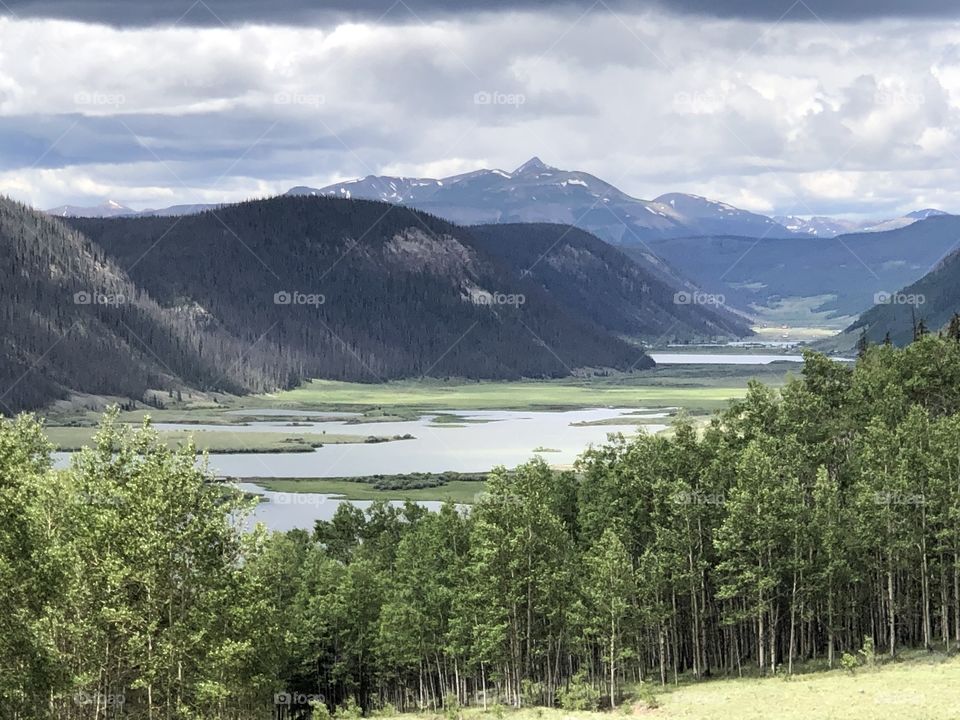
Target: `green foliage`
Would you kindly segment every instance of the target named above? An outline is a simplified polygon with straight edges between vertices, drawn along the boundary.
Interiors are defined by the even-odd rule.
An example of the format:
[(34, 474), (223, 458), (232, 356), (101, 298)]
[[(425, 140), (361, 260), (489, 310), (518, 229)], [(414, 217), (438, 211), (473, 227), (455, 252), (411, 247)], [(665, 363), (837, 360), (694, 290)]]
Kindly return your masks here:
[(359, 720), (363, 715), (363, 710), (357, 702), (354, 696), (350, 695), (342, 705), (338, 706), (333, 714), (334, 720)]
[(542, 703), (545, 689), (544, 683), (525, 678), (521, 684), (521, 695), (522, 703), (526, 706), (533, 706)]
[(0, 719), (84, 720), (111, 703), (133, 717), (165, 716), (219, 720), (268, 716), (278, 703), (295, 716), (314, 708), (315, 717), (354, 720), (362, 715), (420, 708), (454, 718), (481, 693), (499, 718), (504, 706), (557, 705), (570, 712), (619, 705), (622, 678), (643, 677), (639, 699), (652, 707), (652, 686), (756, 669), (761, 673), (789, 677), (794, 664), (815, 658), (835, 667), (837, 648), (861, 648), (838, 659), (848, 672), (878, 664), (878, 653), (895, 656), (901, 648), (952, 646), (960, 546), (960, 390), (946, 383), (960, 368), (955, 340), (929, 337), (906, 349), (872, 345), (853, 369), (809, 354), (802, 375), (778, 392), (757, 385), (700, 433), (681, 417), (672, 436), (618, 438), (583, 455), (574, 472), (557, 472), (541, 460), (489, 474), (486, 493), (466, 512), (447, 502), (438, 512), (376, 501), (364, 511), (345, 503), (312, 533), (245, 528), (246, 501), (197, 466), (193, 448), (171, 451), (147, 425), (135, 430), (106, 415), (92, 447), (76, 454), (69, 468), (54, 471), (41, 424), (29, 416), (0, 421), (0, 675)]
[[(395, 716), (399, 713), (396, 707), (393, 703), (385, 702), (382, 707), (378, 708), (371, 713), (372, 717), (390, 718)], [(315, 717), (311, 720), (317, 720)]]
[(560, 707), (568, 711), (593, 711), (599, 707), (600, 697), (600, 691), (586, 678), (584, 673), (580, 672), (572, 676), (565, 687), (561, 688), (557, 693)]
[[(320, 700), (315, 700), (310, 703), (310, 709), (311, 713), (310, 720), (331, 720), (333, 716), (331, 714), (325, 702)], [(384, 712), (382, 716), (385, 717), (396, 715), (395, 708), (390, 707), (391, 712), (389, 714)]]
[(639, 688), (637, 692), (637, 699), (648, 709), (652, 710), (660, 707), (660, 703), (652, 686), (647, 683), (643, 683)]
[(448, 693), (444, 696), (443, 703), (444, 717), (448, 720), (458, 720), (461, 716), (461, 705), (459, 699), (455, 693)]
[(852, 674), (854, 673), (859, 666), (859, 661), (856, 655), (844, 652), (840, 661), (841, 668)]

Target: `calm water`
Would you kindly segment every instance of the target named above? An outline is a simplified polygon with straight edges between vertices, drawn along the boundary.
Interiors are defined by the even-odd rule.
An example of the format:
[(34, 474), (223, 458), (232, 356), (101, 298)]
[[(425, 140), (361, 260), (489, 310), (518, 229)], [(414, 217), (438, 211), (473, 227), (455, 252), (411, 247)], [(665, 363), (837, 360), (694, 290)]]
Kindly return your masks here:
[[(256, 410), (257, 415), (296, 415), (302, 417), (343, 417), (337, 420), (309, 421), (293, 427), (282, 421), (257, 421), (244, 426), (192, 425), (156, 423), (155, 428), (165, 430), (255, 432), (291, 432), (315, 434), (322, 438), (323, 433), (368, 436), (414, 435), (414, 439), (374, 444), (327, 445), (307, 453), (210, 454), (210, 467), (219, 474), (244, 478), (269, 477), (340, 477), (421, 472), (485, 472), (499, 465), (513, 467), (540, 453), (551, 465), (569, 465), (589, 446), (604, 443), (612, 433), (657, 432), (666, 428), (667, 411), (601, 408), (569, 411), (448, 411), (468, 422), (447, 424), (434, 424), (435, 412), (410, 421), (365, 423), (347, 423), (357, 414), (280, 410)], [(243, 489), (263, 495), (267, 501), (259, 504), (252, 519), (263, 522), (271, 529), (311, 528), (317, 519), (330, 519), (343, 499), (336, 496), (311, 493), (273, 493), (251, 483), (239, 483)], [(580, 427), (575, 423), (621, 419), (617, 424)], [(628, 420), (639, 416), (655, 422), (641, 426), (633, 425)], [(69, 460), (69, 453), (56, 453), (57, 465), (64, 466)], [(368, 507), (371, 501), (350, 501), (360, 507)], [(423, 502), (424, 507), (438, 508), (441, 503)]]
[[(250, 519), (251, 525), (262, 521), (270, 530), (283, 531), (298, 529), (312, 530), (317, 520), (331, 520), (338, 506), (345, 501), (338, 496), (315, 493), (281, 493), (269, 491), (253, 483), (236, 483), (239, 489), (262, 496), (265, 500), (256, 507)], [(443, 503), (436, 501), (420, 501), (418, 504), (430, 510), (438, 510)], [(359, 500), (351, 500), (351, 504), (365, 510), (373, 501)], [(402, 506), (403, 502), (391, 500), (390, 505)]]
[[(210, 456), (211, 466), (221, 474), (239, 477), (338, 477), (421, 472), (484, 472), (500, 465), (511, 467), (528, 460), (538, 448), (550, 449), (542, 454), (552, 465), (569, 465), (588, 445), (604, 443), (611, 432), (634, 433), (638, 427), (625, 422), (615, 425), (576, 427), (576, 423), (622, 418), (634, 412), (648, 419), (666, 419), (666, 412), (605, 408), (554, 412), (532, 411), (451, 411), (469, 422), (461, 424), (435, 424), (433, 413), (411, 421), (349, 424), (343, 421), (311, 422), (294, 428), (278, 422), (259, 422), (235, 428), (237, 432), (294, 432), (387, 436), (411, 434), (414, 439), (374, 444), (327, 445), (308, 453), (218, 454)], [(666, 422), (642, 426), (649, 432), (656, 432), (667, 427)], [(157, 424), (159, 429), (176, 429), (180, 426)], [(213, 426), (193, 426), (195, 430), (224, 428)]]
[[(243, 426), (156, 424), (157, 429), (194, 431), (266, 432), (373, 436), (413, 435), (414, 439), (372, 444), (326, 445), (308, 453), (211, 454), (210, 467), (219, 474), (244, 478), (269, 477), (341, 477), (422, 472), (485, 472), (499, 465), (513, 467), (539, 454), (553, 465), (570, 465), (587, 447), (604, 443), (612, 433), (657, 432), (667, 427), (667, 412), (635, 408), (598, 408), (567, 411), (446, 411), (466, 421), (449, 424), (434, 423), (435, 412), (410, 421), (362, 423), (348, 422), (359, 417), (359, 413), (277, 409), (231, 411), (242, 415), (303, 417), (303, 423), (293, 427), (286, 421), (262, 420)], [(343, 499), (337, 496), (306, 493), (273, 493), (251, 483), (240, 483), (240, 488), (265, 496), (252, 517), (274, 530), (311, 529), (317, 519), (330, 519)], [(650, 355), (659, 364), (766, 364), (778, 361), (801, 362), (802, 356), (779, 354), (654, 352)], [(640, 426), (629, 423), (629, 418), (642, 417), (655, 422)], [(56, 453), (57, 465), (64, 466), (69, 460), (69, 453)], [(350, 501), (360, 507), (368, 507), (371, 501)], [(598, 421), (613, 422), (605, 425), (578, 425)], [(441, 503), (423, 502), (424, 506), (436, 509)]]
[(749, 365), (767, 364), (780, 361), (785, 362), (803, 362), (803, 355), (793, 354), (725, 353), (710, 353), (706, 352), (698, 353), (678, 352), (674, 353), (666, 352), (653, 352), (648, 354), (657, 364), (716, 364)]

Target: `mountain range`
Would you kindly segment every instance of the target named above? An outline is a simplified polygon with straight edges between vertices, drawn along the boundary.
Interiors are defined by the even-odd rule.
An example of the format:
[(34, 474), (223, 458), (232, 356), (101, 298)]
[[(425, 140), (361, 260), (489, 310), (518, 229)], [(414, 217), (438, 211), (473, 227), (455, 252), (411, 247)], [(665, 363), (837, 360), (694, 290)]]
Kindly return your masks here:
[(883, 232), (901, 228), (930, 217), (948, 214), (940, 210), (928, 208), (920, 210), (913, 211), (903, 216), (881, 221), (856, 221), (816, 216), (806, 219), (795, 216), (775, 216), (773, 219), (792, 233), (820, 237), (834, 237), (838, 235), (860, 232)]
[(644, 248), (623, 248), (643, 262), (652, 254), (706, 291), (723, 294), (728, 304), (769, 322), (781, 321), (796, 325), (833, 326), (840, 330), (860, 313), (871, 307), (877, 293), (890, 293), (920, 279), (955, 248), (960, 234), (960, 216), (939, 214), (897, 229), (880, 232), (865, 231), (828, 238), (752, 238), (736, 236), (722, 236), (649, 240)]
[[(590, 173), (557, 169), (534, 157), (511, 172), (495, 169), (485, 169), (443, 178), (413, 178), (372, 175), (319, 188), (298, 185), (288, 190), (286, 195), (319, 195), (372, 200), (408, 205), (461, 224), (537, 222), (571, 224), (614, 244), (635, 245), (653, 239), (718, 235), (750, 237), (830, 237), (849, 232), (882, 231), (901, 227), (942, 211), (929, 209), (915, 211), (901, 217), (878, 221), (860, 222), (821, 217), (807, 219), (791, 216), (770, 217), (695, 195), (672, 192), (647, 200), (637, 199)], [(216, 204), (177, 205), (167, 208), (136, 211), (110, 199), (97, 207), (62, 206), (45, 211), (60, 217), (102, 217), (186, 215), (220, 206)]]
[(589, 173), (555, 168), (534, 157), (511, 172), (495, 169), (486, 169), (440, 179), (371, 176), (318, 188), (300, 186), (289, 189), (288, 195), (329, 195), (380, 200), (404, 204), (426, 210), (463, 224), (527, 222), (560, 222), (578, 226), (613, 244), (631, 245), (654, 238), (724, 235), (751, 237), (783, 237), (800, 236), (831, 237), (844, 232), (893, 229), (942, 211), (928, 209), (908, 214), (902, 218), (858, 223), (829, 218), (768, 217), (700, 196), (682, 193), (667, 193), (650, 200), (637, 199)]
[[(690, 293), (706, 291), (722, 297), (728, 309), (763, 323), (844, 326), (872, 305), (874, 293), (888, 292), (916, 281), (954, 247), (954, 217), (935, 209), (917, 210), (900, 217), (868, 223), (831, 218), (768, 217), (693, 195), (669, 192), (650, 201), (634, 198), (589, 173), (556, 169), (534, 157), (513, 171), (481, 170), (439, 179), (372, 176), (319, 188), (302, 186), (289, 189), (287, 196), (374, 200), (416, 208), (457, 223), (467, 225), (563, 224), (575, 226), (623, 250), (656, 285)], [(182, 205), (159, 210), (135, 211), (113, 202), (93, 208), (57, 208), (48, 212), (61, 216), (138, 217), (195, 214), (218, 205)], [(700, 336), (695, 327), (682, 323), (677, 326), (685, 337)]]
[(171, 216), (177, 216), (193, 214), (220, 207), (224, 204), (182, 204), (159, 209), (147, 209), (139, 211), (135, 210), (115, 201), (107, 199), (103, 203), (93, 206), (63, 205), (43, 211), (49, 215), (62, 218), (90, 217), (95, 218), (122, 217)]

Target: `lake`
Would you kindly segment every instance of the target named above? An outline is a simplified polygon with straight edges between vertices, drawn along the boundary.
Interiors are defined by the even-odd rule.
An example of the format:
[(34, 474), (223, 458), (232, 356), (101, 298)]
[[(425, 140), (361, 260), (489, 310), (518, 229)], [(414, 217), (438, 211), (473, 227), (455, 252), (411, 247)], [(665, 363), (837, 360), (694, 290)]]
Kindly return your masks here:
[[(499, 465), (512, 467), (529, 459), (540, 449), (544, 458), (553, 465), (570, 465), (588, 445), (604, 443), (611, 432), (634, 433), (638, 427), (629, 421), (641, 418), (653, 424), (641, 425), (652, 433), (666, 428), (667, 411), (598, 408), (563, 411), (449, 411), (466, 422), (436, 423), (437, 413), (426, 414), (415, 420), (365, 423), (348, 422), (350, 418), (320, 422), (306, 422), (293, 428), (282, 422), (261, 421), (228, 429), (241, 433), (265, 431), (376, 436), (413, 435), (414, 439), (368, 444), (331, 444), (303, 453), (211, 454), (210, 465), (220, 474), (239, 477), (342, 477), (421, 472), (486, 472)], [(225, 430), (223, 426), (156, 424), (157, 429)], [(577, 425), (583, 423), (613, 421), (613, 425)]]
[[(668, 427), (669, 410), (644, 408), (600, 408), (547, 411), (467, 410), (433, 411), (411, 420), (364, 423), (359, 413), (278, 409), (234, 410), (233, 414), (250, 415), (252, 411), (263, 420), (237, 426), (155, 423), (159, 430), (213, 431), (242, 433), (262, 432), (373, 436), (414, 436), (410, 439), (379, 443), (329, 444), (309, 452), (284, 453), (210, 454), (210, 467), (217, 474), (241, 478), (348, 477), (449, 471), (469, 473), (486, 472), (500, 465), (512, 468), (538, 455), (554, 466), (570, 466), (586, 448), (606, 443), (610, 434), (656, 433)], [(252, 483), (240, 483), (245, 490), (263, 495), (266, 500), (255, 510), (254, 519), (273, 529), (312, 528), (315, 520), (331, 518), (342, 499), (336, 496), (310, 493), (272, 493)], [(779, 361), (801, 362), (799, 355), (716, 352), (655, 352), (650, 355), (659, 364), (766, 364)], [(64, 466), (70, 454), (56, 453), (57, 463)], [(436, 422), (438, 415), (456, 415), (452, 422)], [(303, 417), (303, 421), (291, 427), (289, 417)], [(360, 507), (368, 507), (371, 501), (350, 501)], [(439, 507), (439, 503), (423, 502), (426, 507)], [(287, 419), (269, 420), (273, 414)]]
[(738, 365), (764, 365), (776, 362), (791, 362), (798, 363), (803, 362), (803, 356), (798, 354), (728, 353), (718, 352), (714, 353), (706, 352), (652, 352), (647, 354), (657, 363), (661, 365), (684, 364), (706, 364), (715, 365), (719, 364)]
[[(257, 432), (336, 434), (389, 436), (411, 434), (415, 438), (381, 443), (326, 445), (311, 452), (283, 453), (210, 454), (210, 468), (218, 474), (242, 478), (271, 477), (341, 477), (422, 472), (486, 472), (499, 465), (513, 468), (538, 454), (552, 465), (569, 466), (588, 446), (603, 444), (611, 433), (657, 432), (666, 428), (669, 411), (632, 408), (597, 408), (562, 411), (448, 411), (462, 420), (449, 423), (434, 422), (440, 412), (431, 412), (413, 420), (356, 423), (357, 414), (279, 409), (255, 410), (261, 416), (277, 415), (326, 418), (321, 422), (305, 421), (292, 428), (287, 422), (265, 420), (237, 426), (155, 423), (158, 430)], [(312, 529), (316, 519), (330, 519), (343, 499), (336, 496), (310, 493), (273, 493), (251, 483), (239, 483), (241, 488), (264, 496), (267, 500), (256, 508), (253, 518), (278, 531), (294, 528)], [(55, 453), (57, 464), (63, 467), (69, 460), (69, 453)], [(360, 507), (368, 507), (371, 501), (350, 501)], [(422, 502), (423, 506), (437, 508), (441, 503)], [(631, 420), (643, 419), (646, 424), (637, 426)], [(613, 423), (600, 425), (583, 425), (596, 422)]]
[[(312, 531), (317, 520), (331, 520), (338, 506), (345, 501), (338, 496), (316, 493), (283, 493), (268, 491), (252, 482), (235, 483), (239, 490), (262, 496), (265, 500), (259, 503), (254, 510), (250, 519), (251, 525), (260, 521), (271, 530), (284, 531), (295, 529), (301, 529)], [(439, 510), (442, 504), (440, 501), (417, 501), (419, 505), (433, 511)], [(362, 509), (368, 508), (374, 501), (364, 500), (350, 500), (351, 504)], [(403, 506), (403, 501), (390, 501), (390, 505)]]

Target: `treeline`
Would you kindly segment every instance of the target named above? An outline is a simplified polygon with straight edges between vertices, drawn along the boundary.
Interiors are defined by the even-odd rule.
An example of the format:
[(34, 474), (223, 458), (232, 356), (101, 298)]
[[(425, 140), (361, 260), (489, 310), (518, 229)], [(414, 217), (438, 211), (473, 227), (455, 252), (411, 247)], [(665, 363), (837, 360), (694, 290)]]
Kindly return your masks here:
[(837, 665), (843, 656), (893, 655), (908, 647), (957, 651), (960, 630), (960, 342), (928, 335), (906, 348), (870, 347), (854, 365), (809, 354), (800, 375), (778, 391), (758, 385), (700, 432), (680, 421), (672, 434), (620, 439), (586, 453), (572, 472), (555, 472), (541, 461), (490, 474), (485, 495), (468, 511), (375, 504), (365, 512), (346, 503), (311, 532), (245, 532), (239, 500), (194, 467), (192, 450), (172, 455), (148, 429), (132, 432), (107, 419), (95, 447), (78, 455), (70, 471), (52, 472), (42, 429), (29, 418), (0, 423), (0, 716), (12, 718), (196, 717), (209, 718), (299, 717), (424, 708), (544, 704), (575, 708), (619, 705), (626, 684), (741, 674), (790, 674), (803, 661)]

